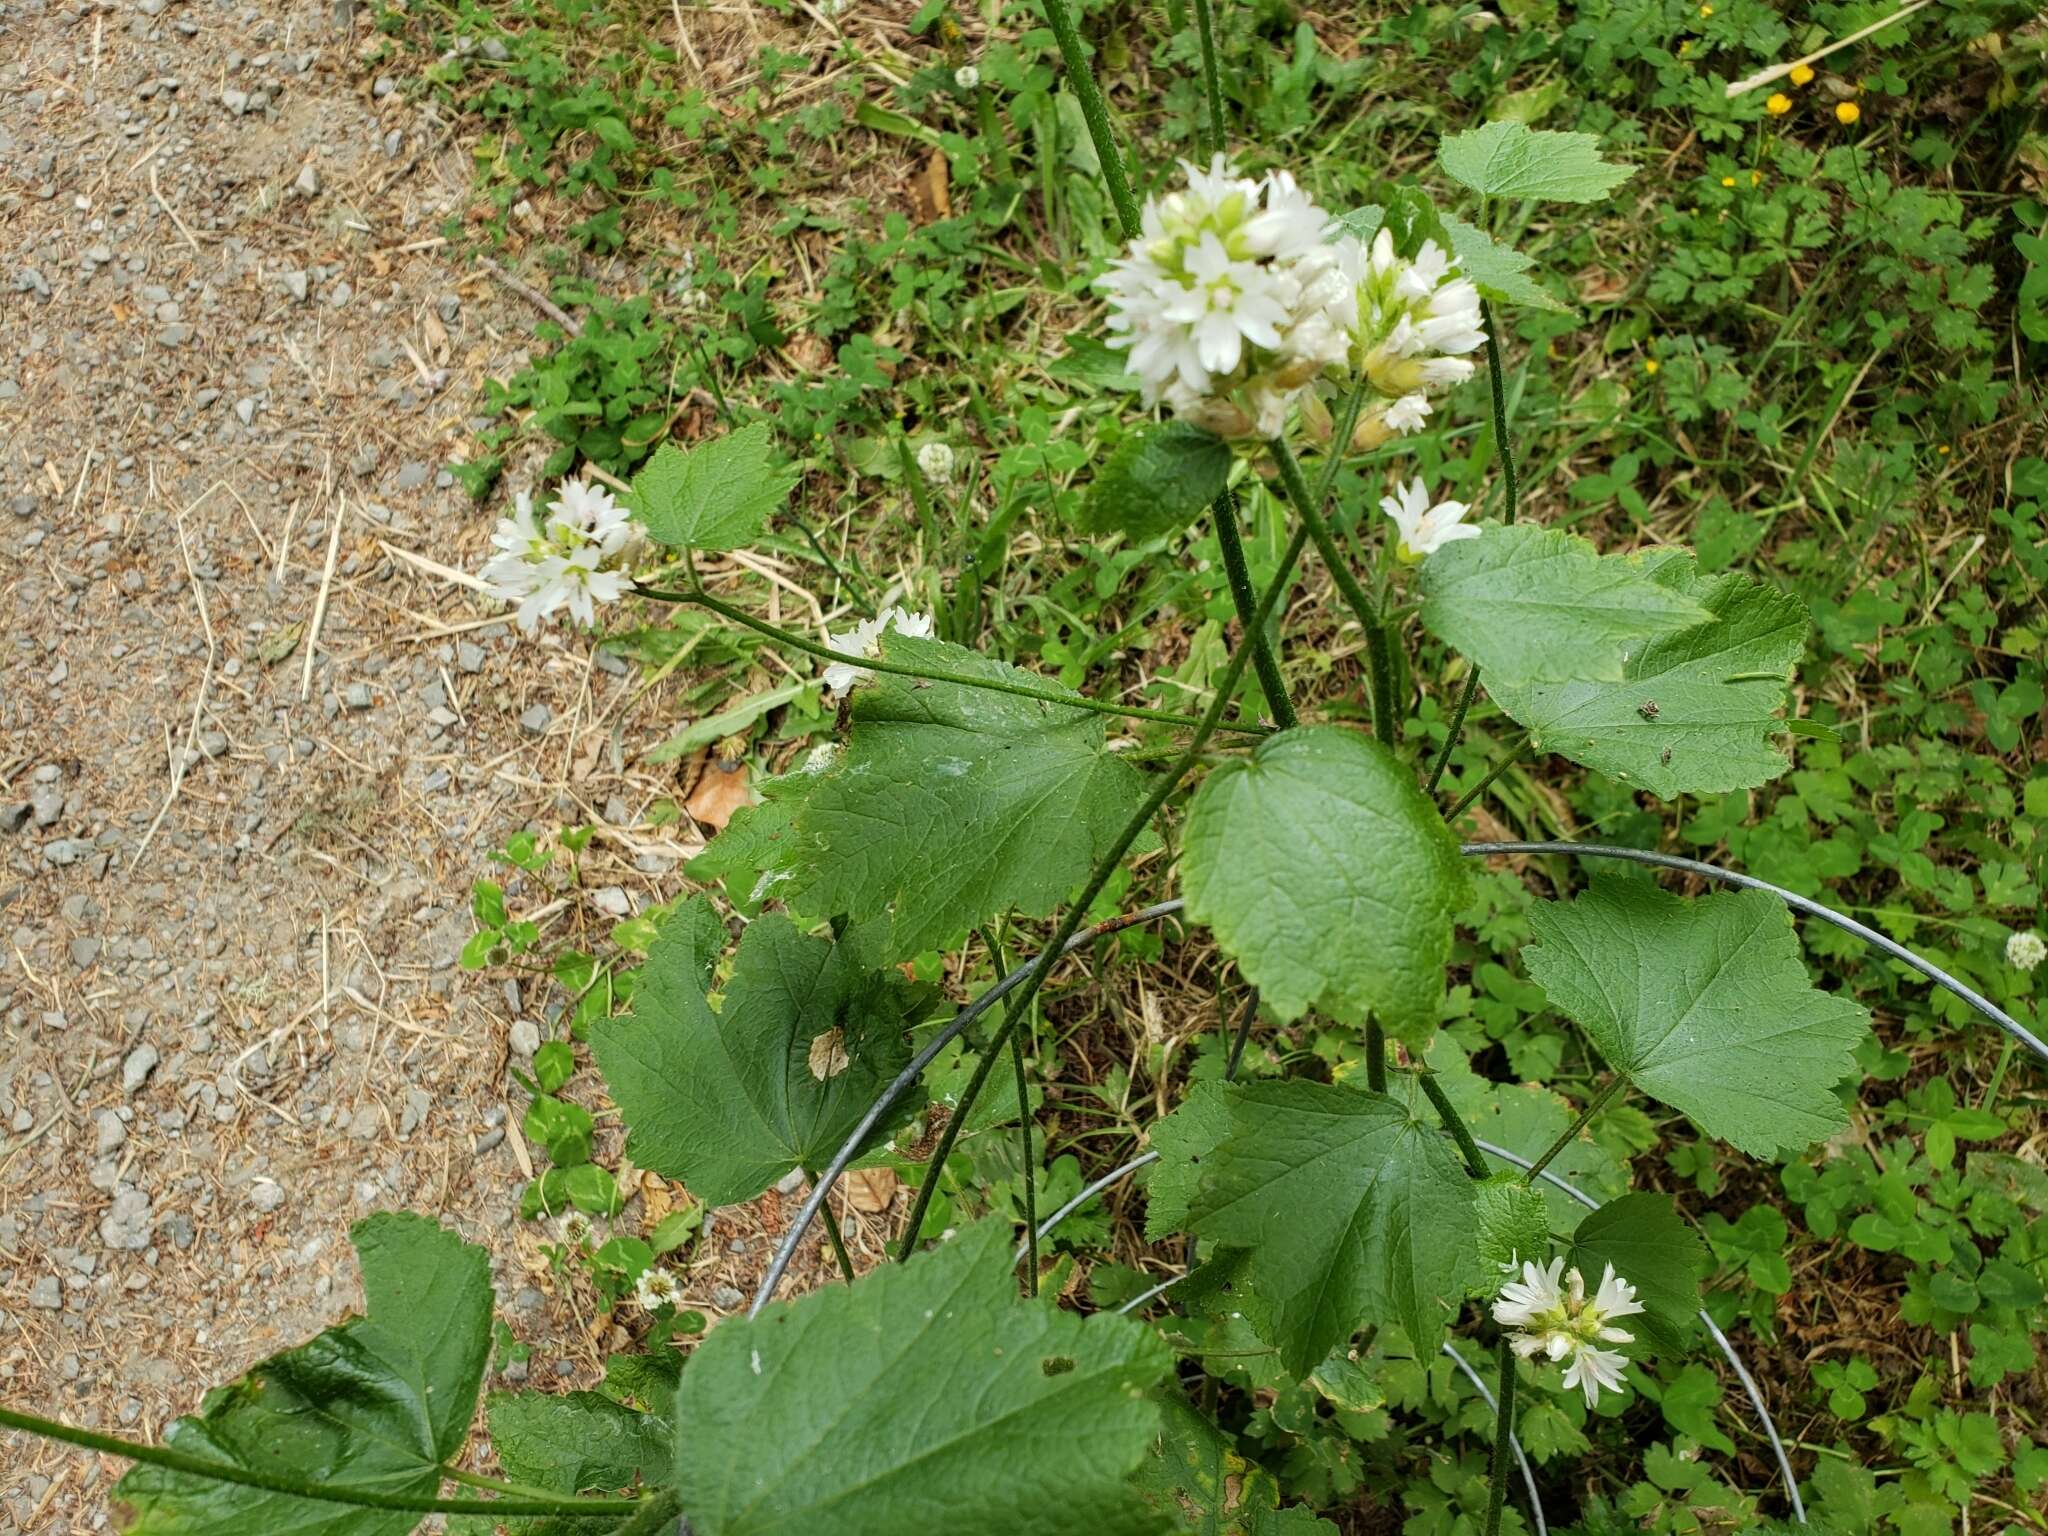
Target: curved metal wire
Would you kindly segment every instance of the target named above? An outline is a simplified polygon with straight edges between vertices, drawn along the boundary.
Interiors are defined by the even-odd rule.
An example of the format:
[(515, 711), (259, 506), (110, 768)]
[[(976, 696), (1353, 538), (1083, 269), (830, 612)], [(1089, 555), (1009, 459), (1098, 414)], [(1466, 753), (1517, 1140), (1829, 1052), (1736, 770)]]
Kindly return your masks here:
[[(1759, 1387), (1732, 1344), (1703, 1308), (1697, 1312), (1740, 1380), (1769, 1442), (1785, 1482), (1796, 1519), (1803, 1525), (1807, 1523), (1804, 1506), (1788, 1455)], [(1590, 1209), (1598, 1209), (1602, 1202), (1546, 1168), (1536, 1176)], [(1527, 1171), (1532, 1165), (1531, 1160), (1503, 1147), (1475, 1138), (1476, 1145), (1485, 1153)]]
[[(1509, 1438), (1510, 1448), (1521, 1471), (1537, 1536), (1547, 1536), (1548, 1529), (1544, 1510), (1531, 1468), (1518, 1437), (1511, 1432)], [(1470, 1382), (1490, 1410), (1498, 1411), (1497, 1399), (1476, 1370), (1447, 1340), (1441, 1347), (1441, 1351)]]
[(1820, 919), (1855, 936), (1916, 971), (1970, 1005), (2048, 1065), (2048, 1044), (1983, 996), (1931, 962), (1862, 923), (1795, 892), (1743, 874), (1697, 860), (1628, 847), (1570, 842), (1476, 842), (1460, 845), (1466, 856), (1485, 856), (1498, 853), (1561, 854), (1614, 859), (1654, 867), (1682, 870), (1716, 882), (1771, 893), (1793, 909)]
[[(1104, 1189), (1139, 1169), (1158, 1161), (1161, 1154), (1155, 1150), (1146, 1152), (1130, 1160), (1085, 1186), (1079, 1193), (1041, 1222), (1036, 1229), (1037, 1240), (1042, 1243), (1059, 1223)], [(1028, 1245), (1020, 1241), (1014, 1259), (1020, 1263), (1026, 1256)]]
[[(829, 1195), (831, 1188), (883, 1115), (920, 1077), (942, 1049), (1028, 976), (1039, 957), (1034, 956), (995, 983), (966, 1007), (919, 1052), (877, 1099), (815, 1181), (813, 1189), (798, 1212), (765, 1273), (747, 1315), (752, 1319), (773, 1298), (800, 1242)], [(1069, 954), (1103, 937), (1179, 912), (1184, 902), (1177, 898), (1097, 923), (1078, 931), (1068, 942), (1063, 953)], [(938, 1176), (936, 1168), (926, 1176)]]

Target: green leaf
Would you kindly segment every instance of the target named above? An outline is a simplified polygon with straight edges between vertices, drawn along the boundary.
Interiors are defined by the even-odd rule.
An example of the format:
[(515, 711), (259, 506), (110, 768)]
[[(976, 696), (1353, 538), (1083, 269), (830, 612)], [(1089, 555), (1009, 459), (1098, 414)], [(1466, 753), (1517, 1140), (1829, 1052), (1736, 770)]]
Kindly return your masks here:
[(1569, 904), (1544, 902), (1530, 913), (1539, 946), (1523, 951), (1528, 970), (1554, 1004), (1579, 1023), (1602, 1056), (1640, 1090), (1690, 1116), (1703, 1130), (1758, 1158), (1774, 1158), (1830, 1136), (1849, 1124), (1832, 1087), (1855, 1070), (1852, 1050), (1867, 1034), (1868, 1014), (1850, 999), (1817, 991), (1807, 979), (1789, 914), (1775, 897), (1760, 891), (1726, 892), (1686, 901), (1644, 882), (1602, 883)]
[(666, 1424), (593, 1392), (574, 1392), (561, 1396), (529, 1392), (491, 1394), (487, 1400), (487, 1417), (492, 1444), (508, 1478), (561, 1494), (623, 1491), (640, 1482), (657, 1482), (668, 1467), (670, 1436)]
[[(722, 1010), (713, 1011), (703, 991), (697, 938), (673, 918), (663, 926), (643, 967), (631, 1012), (592, 1027), (593, 1051), (628, 1127), (628, 1153), (638, 1164), (683, 1181), (694, 1195), (713, 1207), (750, 1200), (797, 1167), (815, 1171), (828, 1160), (909, 1056), (905, 1016), (916, 1004), (916, 992), (898, 973), (872, 971), (849, 943), (804, 937), (785, 916), (756, 918), (743, 935)], [(899, 1106), (906, 1117), (919, 1102), (909, 1097)]]
[(1549, 1250), (1550, 1226), (1545, 1198), (1526, 1182), (1519, 1172), (1506, 1171), (1494, 1175), (1474, 1185), (1475, 1209), (1478, 1231), (1477, 1251), (1483, 1278), (1490, 1279), (1491, 1273), (1528, 1261), (1543, 1262)]
[[(1186, 1402), (1177, 1387), (1166, 1387), (1157, 1394), (1165, 1421), (1155, 1447), (1134, 1478), (1135, 1486), (1166, 1521), (1165, 1530), (1189, 1536), (1277, 1536), (1298, 1531), (1336, 1536), (1336, 1527), (1306, 1511), (1280, 1511), (1280, 1487), (1272, 1473), (1238, 1453), (1227, 1436)], [(1305, 1513), (1307, 1519), (1298, 1525), (1292, 1521)]]
[[(1700, 1283), (1709, 1269), (1710, 1257), (1706, 1244), (1679, 1213), (1669, 1196), (1645, 1191), (1626, 1194), (1588, 1214), (1575, 1233), (1569, 1262), (1581, 1272), (1589, 1289), (1598, 1285), (1607, 1264), (1637, 1289), (1637, 1298), (1646, 1310), (1641, 1320), (1658, 1350), (1676, 1353), (1696, 1330)], [(1621, 1327), (1634, 1328), (1635, 1321), (1623, 1321)]]
[(696, 1536), (860, 1536), (934, 1529), (1044, 1536), (1077, 1531), (1125, 1536), (1159, 1531), (1155, 1517), (1128, 1480), (1159, 1432), (1159, 1408), (1147, 1391), (1168, 1369), (1171, 1355), (1144, 1327), (1110, 1314), (1088, 1317), (1019, 1300), (1010, 1255), (1014, 1240), (1008, 1223), (991, 1219), (910, 1261), (716, 1328), (690, 1357), (676, 1404), (675, 1482)]
[(575, 1065), (573, 1049), (566, 1041), (554, 1040), (543, 1043), (536, 1051), (533, 1060), (534, 1075), (544, 1094), (553, 1094), (561, 1088), (573, 1074)]
[(1625, 680), (1627, 659), (1656, 638), (1709, 622), (1713, 616), (1693, 599), (1656, 583), (1642, 561), (1631, 557), (1599, 555), (1586, 540), (1557, 530), (1522, 524), (1504, 527), (1489, 524), (1480, 538), (1452, 543), (1432, 554), (1421, 568), (1422, 622), (1435, 635), (1482, 666), (1490, 685)]
[(1602, 200), (1637, 169), (1601, 160), (1596, 135), (1531, 129), (1516, 121), (1497, 121), (1442, 140), (1437, 161), (1448, 175), (1482, 195), (1581, 203)]
[(1084, 525), (1094, 533), (1122, 532), (1141, 542), (1163, 537), (1184, 528), (1201, 515), (1226, 485), (1232, 461), (1231, 449), (1223, 439), (1185, 422), (1171, 421), (1134, 426), (1097, 472), (1083, 509)]
[[(421, 1216), (382, 1212), (356, 1224), (351, 1233), (362, 1271), (366, 1312), (256, 1366), (243, 1379), (208, 1393), (198, 1416), (177, 1419), (164, 1438), (177, 1451), (249, 1470), (391, 1494), (433, 1497), (442, 1482), (439, 1466), (461, 1452), (490, 1346), (492, 1298), (489, 1255)], [(130, 1512), (123, 1529), (138, 1536), (247, 1536), (251, 1531), (296, 1536), (399, 1536), (417, 1525), (419, 1516), (312, 1501), (137, 1464), (122, 1477), (114, 1493)]]
[[(790, 878), (776, 893), (803, 912), (821, 917), (852, 914), (874, 925), (887, 961), (949, 947), (971, 927), (1014, 909), (1026, 916), (1045, 916), (1078, 889), (1142, 800), (1143, 783), (1134, 767), (1105, 751), (1105, 716), (1006, 693), (877, 673), (852, 695), (853, 726), (847, 746), (811, 781), (777, 868)], [(884, 658), (932, 669), (1051, 686), (1043, 679), (959, 647), (891, 632), (882, 638)]]
[(1690, 558), (1680, 556), (1657, 567), (1656, 582), (1699, 603), (1712, 621), (1651, 640), (1628, 656), (1622, 681), (1513, 685), (1488, 677), (1489, 692), (1499, 706), (1531, 731), (1531, 745), (1538, 751), (1553, 752), (1666, 799), (1682, 793), (1717, 793), (1758, 786), (1788, 769), (1789, 757), (1770, 739), (1781, 727), (1787, 684), (1804, 652), (1810, 625), (1798, 598), (1738, 574), (1701, 578)]
[(1373, 1011), (1393, 1030), (1413, 1039), (1427, 1038), (1438, 1022), (1455, 915), (1465, 897), (1467, 878), (1455, 841), (1409, 768), (1371, 738), (1337, 726), (1292, 729), (1261, 740), (1251, 756), (1219, 766), (1200, 788), (1189, 811), (1182, 862), (1188, 917), (1211, 927), (1273, 1016), (1287, 1022), (1314, 1008), (1357, 1026)]
[(654, 541), (674, 547), (719, 551), (741, 547), (757, 539), (769, 518), (785, 504), (798, 476), (793, 468), (771, 462), (772, 435), (766, 422), (684, 449), (665, 441), (636, 475), (626, 504)]
[(1442, 220), (1461, 272), (1479, 286), (1485, 296), (1497, 302), (1528, 306), (1564, 314), (1574, 313), (1571, 307), (1561, 302), (1526, 274), (1534, 265), (1533, 259), (1498, 243), (1482, 229), (1447, 216)]
[(1367, 204), (1338, 216), (1331, 222), (1364, 245), (1369, 246), (1380, 229), (1386, 222), (1386, 209), (1379, 204)]
[(1230, 1088), (1231, 1135), (1206, 1159), (1189, 1223), (1194, 1234), (1249, 1249), (1249, 1283), (1272, 1308), (1272, 1333), (1285, 1367), (1300, 1380), (1366, 1322), (1400, 1324), (1419, 1354), (1431, 1351), (1464, 1291), (1477, 1231), (1471, 1182), (1447, 1142), (1412, 1106), (1384, 1095), (1294, 1078)]
[(748, 730), (764, 715), (815, 689), (816, 685), (810, 678), (797, 678), (744, 699), (719, 712), (684, 726), (644, 755), (642, 761), (651, 764), (671, 762), (687, 756), (701, 748)]
[(1152, 1125), (1149, 1146), (1160, 1153), (1161, 1161), (1152, 1168), (1146, 1187), (1147, 1205), (1145, 1231), (1148, 1240), (1157, 1242), (1186, 1231), (1189, 1208), (1199, 1186), (1204, 1158), (1230, 1133), (1229, 1099), (1222, 1082), (1211, 1080), (1195, 1084), (1172, 1113)]
[(1710, 1368), (1695, 1362), (1683, 1365), (1674, 1378), (1660, 1387), (1657, 1398), (1665, 1422), (1675, 1430), (1724, 1455), (1737, 1455), (1737, 1446), (1717, 1427), (1716, 1414), (1721, 1398), (1719, 1378)]

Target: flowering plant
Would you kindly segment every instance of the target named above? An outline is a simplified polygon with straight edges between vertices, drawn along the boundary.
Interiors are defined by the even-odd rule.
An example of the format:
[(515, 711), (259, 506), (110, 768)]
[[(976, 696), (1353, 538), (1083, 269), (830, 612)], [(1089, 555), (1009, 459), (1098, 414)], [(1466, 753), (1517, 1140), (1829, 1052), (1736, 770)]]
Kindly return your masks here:
[[(1373, 1382), (1445, 1355), (1488, 1395), (1494, 1422), (1482, 1531), (1501, 1530), (1521, 1393), (1557, 1392), (1549, 1422), (1634, 1391), (1643, 1361), (1694, 1347), (1708, 1250), (1666, 1193), (1630, 1189), (1618, 1163), (1595, 1196), (1556, 1170), (1587, 1157), (1596, 1116), (1633, 1093), (1739, 1152), (1768, 1157), (1838, 1137), (1866, 1014), (1808, 979), (1787, 904), (1883, 945), (1871, 929), (1763, 882), (1625, 846), (1461, 843), (1453, 828), (1516, 755), (1540, 749), (1659, 799), (1756, 787), (1789, 767), (1779, 737), (1808, 623), (1798, 601), (1741, 575), (1705, 576), (1682, 549), (1605, 552), (1570, 531), (1522, 522), (1498, 309), (1563, 306), (1486, 229), (1501, 203), (1597, 201), (1629, 175), (1588, 137), (1497, 121), (1442, 142), (1436, 166), (1475, 222), (1443, 214), (1415, 185), (1338, 216), (1283, 167), (1252, 175), (1223, 151), (1215, 58), (1205, 59), (1211, 149), (1140, 206), (1064, 0), (1046, 3), (1123, 237), (1092, 285), (1138, 398), (1087, 490), (1087, 527), (1142, 543), (1212, 528), (1237, 629), (1194, 714), (1084, 692), (976, 650), (893, 590), (807, 635), (762, 619), (697, 557), (749, 546), (785, 508), (794, 478), (763, 423), (653, 455), (628, 487), (564, 480), (541, 511), (519, 493), (481, 579), (527, 631), (628, 599), (701, 609), (818, 663), (834, 735), (736, 816), (689, 868), (698, 890), (664, 910), (626, 1011), (580, 1019), (639, 1164), (720, 1207), (809, 1186), (751, 1305), (692, 1349), (615, 1358), (602, 1394), (492, 1394), (485, 1413), (509, 1482), (459, 1470), (492, 1336), (489, 1255), (423, 1218), (382, 1214), (357, 1227), (367, 1313), (265, 1363), (151, 1448), (4, 1413), (1, 1419), (138, 1459), (121, 1488), (141, 1531), (402, 1532), (423, 1512), (630, 1533), (869, 1536), (937, 1525), (966, 1532), (1333, 1531), (1253, 1462), (1258, 1416), (1374, 1413), (1388, 1397)], [(1040, 1002), (1067, 955), (1167, 916), (1198, 930), (1237, 1006), (1215, 1070), (1160, 1087), (1144, 1151), (1039, 1219)], [(1741, 889), (1681, 897), (1640, 879), (1531, 902), (1526, 984), (1581, 1031), (1598, 1076), (1578, 1105), (1486, 1080), (1444, 1036), (1454, 927), (1470, 912), (1467, 858), (1561, 853), (1666, 866)], [(1142, 1172), (1151, 1283), (1089, 1317), (1062, 1305), (1041, 1248), (1092, 1194)], [(1366, 660), (1352, 699), (1304, 720), (1280, 619), (1311, 546)], [(1409, 460), (1483, 366), (1494, 485), (1478, 503), (1436, 498)], [(858, 1279), (830, 1195), (854, 1163), (889, 1167), (913, 1185), (893, 1267)], [(688, 1281), (651, 1241), (621, 1234), (598, 1247), (619, 1313), (665, 1347), (686, 1308)], [(1043, 945), (955, 1013), (915, 978), (960, 974), (939, 960), (1043, 919)], [(953, 1156), (963, 1134), (1008, 1135), (981, 1095), (998, 1072), (1016, 1087), (1015, 1207), (990, 1198)], [(1445, 782), (1481, 686), (1521, 732), (1511, 755), (1468, 786)], [(587, 1146), (593, 1119), (538, 1070), (530, 1134), (558, 1163)], [(847, 1285), (777, 1305), (784, 1270), (819, 1215)], [(952, 441), (896, 441), (915, 498), (962, 471)], [(1463, 658), (1456, 685), (1422, 709), (1409, 658), (1421, 635)], [(1243, 543), (1242, 498), (1259, 498), (1287, 536), (1259, 586)], [(1339, 1043), (1323, 1055), (1249, 1048), (1315, 1017)], [(1332, 499), (1344, 478), (1384, 474), (1380, 522)], [(1139, 877), (1139, 849), (1163, 899), (1119, 916), (1106, 903)], [(2048, 954), (2031, 931), (2005, 947), (2023, 970)], [(557, 1233), (580, 1256), (597, 1234), (577, 1213)], [(534, 1181), (608, 1217), (617, 1199)], [(1889, 951), (1967, 998), (1967, 989), (1893, 943)], [(1459, 1348), (1491, 1346), (1492, 1388)], [(978, 65), (951, 73), (958, 92), (984, 93)], [(442, 1498), (449, 1477), (495, 1497)]]

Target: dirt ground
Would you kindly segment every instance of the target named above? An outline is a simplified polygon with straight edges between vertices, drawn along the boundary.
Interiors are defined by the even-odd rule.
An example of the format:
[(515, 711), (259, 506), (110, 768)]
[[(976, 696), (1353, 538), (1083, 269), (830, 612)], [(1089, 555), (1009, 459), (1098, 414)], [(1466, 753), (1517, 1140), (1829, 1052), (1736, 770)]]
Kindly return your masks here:
[[(0, 1173), (0, 1400), (130, 1435), (155, 1436), (209, 1386), (338, 1319), (359, 1296), (346, 1227), (371, 1210), (403, 1206), (436, 1214), (494, 1249), (501, 1311), (563, 1384), (584, 1382), (606, 1341), (545, 1271), (534, 1231), (511, 1214), (531, 1164), (516, 1127), (525, 1099), (506, 1071), (545, 1029), (539, 993), (460, 971), (469, 884), (518, 827), (603, 822), (593, 884), (610, 913), (669, 893), (694, 834), (636, 825), (651, 798), (678, 790), (673, 769), (639, 774), (621, 742), (674, 726), (634, 704), (639, 680), (577, 637), (524, 641), (443, 567), (475, 569), (489, 526), (440, 469), (461, 451), (483, 376), (515, 365), (539, 318), (527, 300), (448, 254), (439, 230), (467, 192), (467, 149), (426, 111), (353, 68), (364, 22), (341, 0), (121, 0), (120, 5), (16, 0), (0, 8)], [(0, 1435), (0, 1536), (104, 1529), (113, 1461)], [(695, 1305), (758, 1265), (781, 1206), (772, 1194), (753, 1212), (721, 1214), (721, 1241), (689, 1277)]]

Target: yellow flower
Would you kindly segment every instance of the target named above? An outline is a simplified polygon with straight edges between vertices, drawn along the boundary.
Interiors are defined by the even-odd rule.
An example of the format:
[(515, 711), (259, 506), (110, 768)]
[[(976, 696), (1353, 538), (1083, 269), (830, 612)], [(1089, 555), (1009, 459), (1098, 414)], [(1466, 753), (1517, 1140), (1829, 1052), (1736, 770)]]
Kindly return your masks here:
[(1843, 101), (1836, 106), (1834, 114), (1838, 122), (1845, 126), (1852, 125), (1860, 119), (1860, 109), (1854, 101)]
[(1678, 54), (1682, 57), (1688, 53), (1690, 48), (1690, 40), (1681, 40), (1678, 49)]
[(1643, 366), (1645, 374), (1654, 375), (1660, 370), (1660, 363), (1656, 358), (1645, 359)]
[(1702, 18), (1711, 17), (1714, 13), (1714, 5), (1710, 4), (1702, 4), (1699, 8), (1699, 14)]
[(1810, 83), (1815, 77), (1815, 71), (1809, 66), (1803, 63), (1793, 66), (1789, 73), (1789, 78), (1794, 86), (1802, 87)]
[(1952, 450), (1950, 445), (1946, 444), (1942, 444), (1937, 447), (1938, 456), (1947, 456), (1951, 454)]
[(1762, 172), (1753, 170), (1750, 174), (1750, 182), (1753, 187), (1761, 184), (1763, 177)]
[(1736, 179), (1732, 176), (1724, 176), (1721, 180), (1721, 185), (1725, 188), (1733, 188), (1736, 184)]
[(1770, 115), (1781, 116), (1791, 111), (1793, 104), (1790, 98), (1781, 93), (1774, 93), (1766, 100), (1765, 109)]

